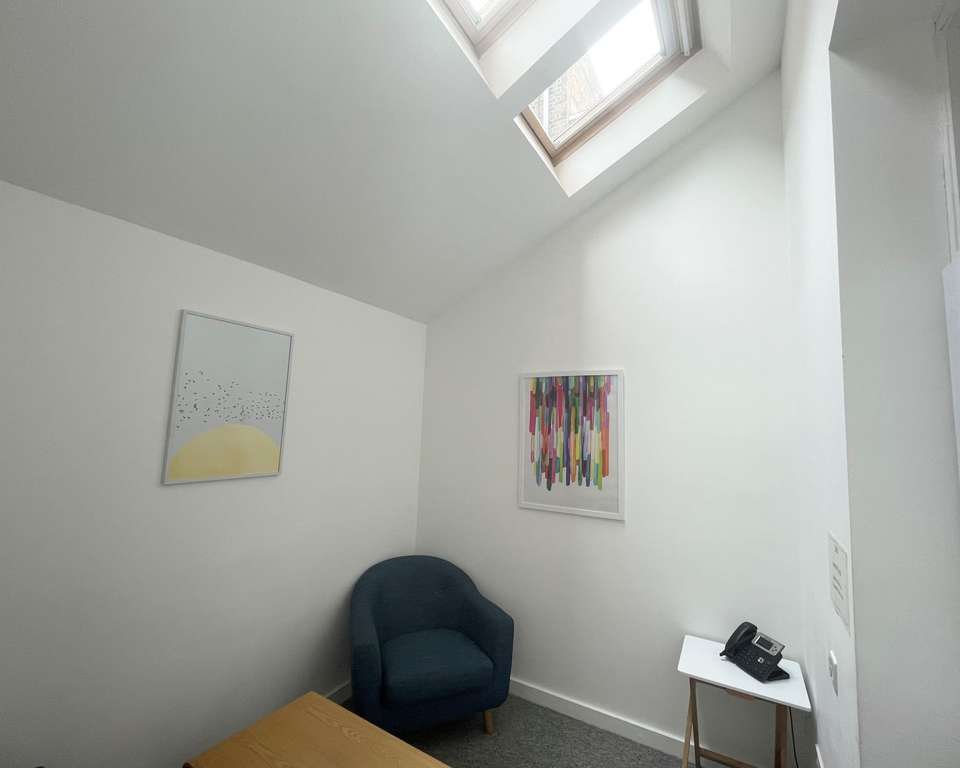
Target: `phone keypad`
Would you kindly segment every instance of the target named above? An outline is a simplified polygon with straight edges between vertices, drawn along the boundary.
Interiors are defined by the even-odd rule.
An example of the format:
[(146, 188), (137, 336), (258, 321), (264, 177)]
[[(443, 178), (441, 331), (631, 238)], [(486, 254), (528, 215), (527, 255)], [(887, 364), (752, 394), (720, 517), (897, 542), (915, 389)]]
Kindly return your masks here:
[(778, 659), (758, 653), (757, 649), (752, 643), (748, 643), (734, 651), (729, 657), (741, 669), (762, 682), (766, 682), (777, 665)]

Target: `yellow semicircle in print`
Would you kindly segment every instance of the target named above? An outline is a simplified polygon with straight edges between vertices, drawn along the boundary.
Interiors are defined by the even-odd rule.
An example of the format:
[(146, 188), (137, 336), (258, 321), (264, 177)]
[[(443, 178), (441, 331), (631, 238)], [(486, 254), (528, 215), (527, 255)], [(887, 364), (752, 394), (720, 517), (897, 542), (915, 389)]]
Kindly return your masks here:
[(207, 431), (191, 439), (171, 459), (167, 473), (168, 480), (197, 480), (246, 475), (271, 474), (279, 471), (280, 449), (276, 442), (263, 431), (253, 426), (240, 424), (226, 424)]

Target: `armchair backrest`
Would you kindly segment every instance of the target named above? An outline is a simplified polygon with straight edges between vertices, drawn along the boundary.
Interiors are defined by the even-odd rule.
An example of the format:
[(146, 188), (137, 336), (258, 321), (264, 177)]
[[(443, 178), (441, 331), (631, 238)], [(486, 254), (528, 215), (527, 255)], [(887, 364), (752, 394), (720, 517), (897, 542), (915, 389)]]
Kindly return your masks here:
[(457, 627), (465, 594), (477, 590), (471, 579), (461, 570), (448, 561), (428, 556), (406, 556), (387, 560), (370, 567), (358, 580), (353, 593), (353, 610), (367, 608), (372, 612), (381, 644), (402, 634), (428, 629)]

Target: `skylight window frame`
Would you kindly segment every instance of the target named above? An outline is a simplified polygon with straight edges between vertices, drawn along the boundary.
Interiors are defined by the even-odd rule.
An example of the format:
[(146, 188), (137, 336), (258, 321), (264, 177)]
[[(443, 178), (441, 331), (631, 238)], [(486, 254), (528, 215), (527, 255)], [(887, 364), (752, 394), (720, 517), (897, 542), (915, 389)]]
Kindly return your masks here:
[(492, 12), (485, 17), (479, 17), (470, 5), (469, 0), (444, 0), (447, 6), (463, 31), (470, 40), (477, 55), (481, 55), (537, 0), (500, 0)]
[[(700, 49), (699, 32), (696, 21), (695, 0), (651, 0), (653, 12), (661, 42), (661, 53), (650, 60), (556, 141), (549, 137), (548, 130), (535, 115), (529, 105), (521, 112), (521, 116), (540, 143), (553, 164), (558, 164), (645, 95)], [(545, 90), (553, 85), (555, 78)]]

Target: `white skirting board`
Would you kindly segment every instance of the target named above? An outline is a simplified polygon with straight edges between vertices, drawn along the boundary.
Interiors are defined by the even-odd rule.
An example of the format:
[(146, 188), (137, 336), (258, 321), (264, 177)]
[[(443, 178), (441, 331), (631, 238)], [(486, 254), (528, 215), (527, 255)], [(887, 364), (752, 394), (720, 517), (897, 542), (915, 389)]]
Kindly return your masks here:
[[(678, 757), (682, 751), (682, 735), (669, 733), (550, 690), (512, 676), (510, 688), (510, 693), (518, 697), (644, 745)], [(351, 697), (351, 683), (347, 681), (324, 694), (332, 701), (341, 704)]]
[(511, 680), (510, 693), (516, 696), (599, 728), (616, 734), (636, 742), (675, 756), (680, 757), (682, 750), (682, 735), (669, 733), (654, 727), (630, 719), (623, 716), (549, 690), (512, 676)]

